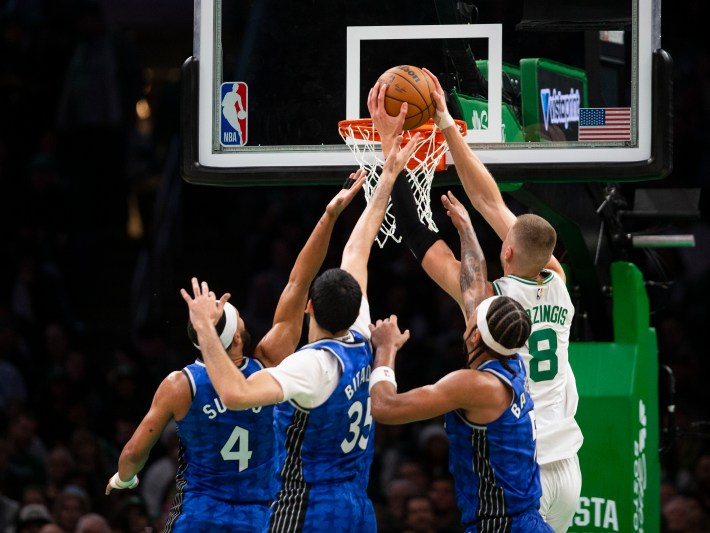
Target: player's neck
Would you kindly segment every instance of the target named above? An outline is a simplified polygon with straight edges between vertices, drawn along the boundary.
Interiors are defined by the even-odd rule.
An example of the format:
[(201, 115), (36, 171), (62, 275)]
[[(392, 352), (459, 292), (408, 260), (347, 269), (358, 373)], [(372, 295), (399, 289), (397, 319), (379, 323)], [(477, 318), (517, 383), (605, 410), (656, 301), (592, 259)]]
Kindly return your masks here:
[(244, 355), (241, 349), (237, 350), (233, 348), (227, 351), (227, 353), (230, 359), (237, 367), (241, 367), (244, 362)]
[(518, 277), (527, 279), (538, 280), (543, 279), (544, 276), (540, 270), (530, 270), (530, 269), (521, 267), (517, 265), (508, 263), (509, 264), (504, 265), (504, 275), (512, 275)]
[(348, 331), (347, 329), (334, 333), (331, 332), (320, 327), (315, 320), (311, 316), (311, 320), (309, 326), (308, 342), (312, 343), (320, 340), (338, 338), (347, 335)]

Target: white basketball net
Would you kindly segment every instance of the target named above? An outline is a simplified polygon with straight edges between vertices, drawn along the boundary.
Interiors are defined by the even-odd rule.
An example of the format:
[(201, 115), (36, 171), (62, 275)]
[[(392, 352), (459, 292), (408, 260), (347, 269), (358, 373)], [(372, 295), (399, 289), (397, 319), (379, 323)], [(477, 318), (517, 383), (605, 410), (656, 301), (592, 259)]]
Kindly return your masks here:
[[(405, 169), (406, 175), (415, 200), (420, 221), (426, 224), (431, 230), (439, 232), (432, 218), (431, 203), (431, 187), (436, 169), (449, 147), (442, 138), (437, 144), (437, 127), (433, 126), (430, 133), (425, 132), (418, 142), (415, 152)], [(367, 176), (364, 186), (366, 201), (369, 203), (380, 176), (384, 163), (384, 157), (381, 151), (381, 143), (371, 123), (367, 124), (350, 124), (340, 127), (341, 136), (355, 157), (360, 167), (366, 171)], [(376, 241), (381, 249), (390, 238), (397, 243), (401, 242), (401, 236), (396, 234), (396, 219), (391, 211), (392, 205), (390, 198)], [(404, 143), (408, 142), (414, 131), (404, 131)]]

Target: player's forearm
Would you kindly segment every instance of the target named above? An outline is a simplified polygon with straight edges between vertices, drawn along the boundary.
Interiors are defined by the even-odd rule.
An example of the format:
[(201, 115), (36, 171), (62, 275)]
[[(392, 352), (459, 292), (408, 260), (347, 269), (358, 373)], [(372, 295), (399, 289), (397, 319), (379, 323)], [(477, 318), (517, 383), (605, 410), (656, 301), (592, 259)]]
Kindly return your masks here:
[(334, 226), (337, 219), (337, 215), (331, 213), (325, 212), (319, 220), (306, 243), (296, 259), (289, 278), (289, 283), (303, 284), (309, 286), (317, 274), (321, 267), (325, 258)]
[(467, 144), (464, 138), (455, 127), (450, 127), (443, 130), (444, 135), (451, 153), (461, 182), (467, 195), (473, 206), (484, 218), (503, 241), (510, 227), (514, 223), (515, 217), (506, 206), (499, 189), (493, 177), (485, 166)]
[(431, 408), (425, 403), (419, 402), (416, 397), (418, 393), (425, 391), (426, 387), (412, 390), (398, 395), (395, 385), (385, 382), (374, 385), (370, 390), (371, 400), (371, 415), (376, 422), (387, 425), (397, 425), (420, 421), (435, 417), (443, 413)]
[(379, 180), (376, 188), (367, 206), (357, 222), (345, 247), (344, 258), (346, 254), (360, 257), (366, 262), (372, 245), (382, 223), (394, 182), (397, 177), (389, 170), (384, 170)]
[(461, 257), (460, 286), (463, 299), (465, 313), (466, 317), (470, 317), (479, 303), (485, 298), (486, 294), (487, 272), (485, 258), (475, 233), (470, 223), (459, 231), (461, 243)]
[(147, 451), (144, 453), (131, 451), (123, 449), (124, 451), (119, 458), (118, 469), (119, 478), (124, 482), (131, 480), (135, 476), (142, 470), (146, 463), (149, 455)]
[(397, 393), (394, 385), (390, 383), (377, 383), (370, 391), (371, 399), (371, 413), (373, 418), (376, 422), (390, 425), (404, 423), (408, 420), (401, 421), (399, 417), (393, 416), (393, 406), (396, 402)]
[(397, 136), (393, 134), (390, 135), (386, 134), (380, 136), (383, 158), (386, 158), (387, 154), (390, 154), (395, 143)]

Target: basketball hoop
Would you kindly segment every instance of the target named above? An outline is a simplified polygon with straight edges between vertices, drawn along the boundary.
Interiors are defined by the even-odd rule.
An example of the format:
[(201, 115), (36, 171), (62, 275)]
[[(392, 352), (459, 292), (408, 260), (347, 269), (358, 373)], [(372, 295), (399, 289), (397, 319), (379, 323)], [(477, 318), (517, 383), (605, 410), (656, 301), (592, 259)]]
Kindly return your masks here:
[[(444, 156), (448, 148), (443, 134), (431, 119), (418, 128), (403, 132), (403, 145), (407, 143), (415, 133), (421, 133), (415, 152), (407, 163), (405, 171), (416, 202), (420, 221), (427, 224), (430, 229), (438, 231), (432, 217), (430, 202), (431, 186), (435, 172), (445, 170)], [(380, 149), (381, 140), (370, 119), (343, 120), (338, 123), (339, 133), (355, 157), (360, 167), (367, 172), (367, 178), (364, 185), (366, 201), (369, 202), (378, 180), (384, 164), (384, 157)], [(401, 236), (396, 235), (396, 220), (391, 211), (391, 200), (387, 207), (380, 233), (376, 239), (381, 249), (389, 237), (396, 242), (401, 242)], [(466, 134), (466, 122), (459, 120), (454, 121), (462, 134)]]

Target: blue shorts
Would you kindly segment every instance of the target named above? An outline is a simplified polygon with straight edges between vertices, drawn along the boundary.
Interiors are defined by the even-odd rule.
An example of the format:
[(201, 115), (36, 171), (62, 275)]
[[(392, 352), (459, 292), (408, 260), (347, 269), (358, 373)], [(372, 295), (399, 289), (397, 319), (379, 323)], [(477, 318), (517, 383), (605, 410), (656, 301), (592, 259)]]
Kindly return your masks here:
[[(508, 533), (554, 533), (553, 528), (544, 521), (538, 510), (532, 510), (512, 517), (512, 523)], [(500, 531), (494, 523), (485, 528), (478, 529), (476, 525), (466, 527), (466, 533), (479, 533), (483, 531)]]
[(241, 503), (237, 504), (215, 499), (205, 495), (187, 492), (176, 497), (163, 533), (261, 533), (268, 519), (270, 506), (266, 503)]
[(322, 484), (316, 485), (304, 484), (297, 489), (281, 490), (271, 508), (269, 523), (263, 533), (293, 533), (297, 532), (320, 533), (355, 532), (362, 533), (377, 532), (377, 525), (373, 506), (364, 489), (350, 484)]

